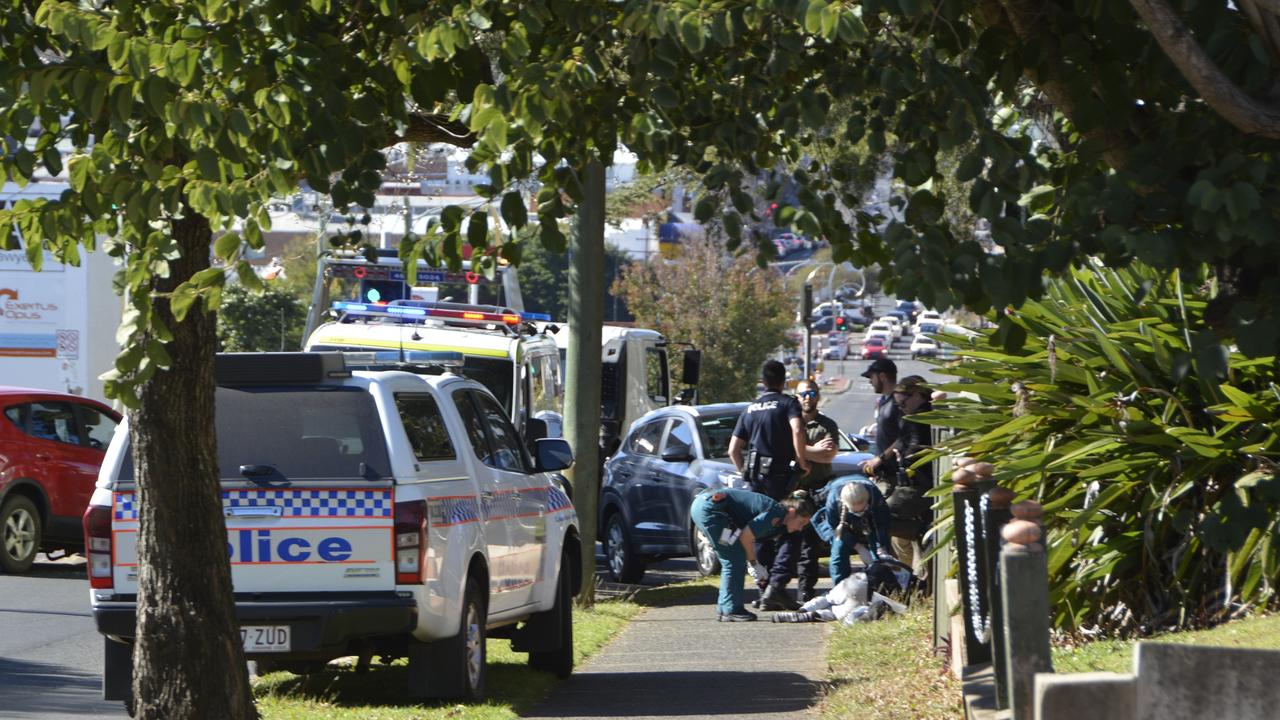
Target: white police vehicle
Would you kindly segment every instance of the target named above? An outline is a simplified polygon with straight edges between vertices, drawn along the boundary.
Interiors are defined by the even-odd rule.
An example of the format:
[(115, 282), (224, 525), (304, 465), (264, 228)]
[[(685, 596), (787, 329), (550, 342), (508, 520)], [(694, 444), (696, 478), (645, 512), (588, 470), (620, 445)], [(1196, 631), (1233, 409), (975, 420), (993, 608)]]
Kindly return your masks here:
[[(472, 699), (483, 695), (487, 637), (509, 637), (535, 668), (568, 676), (573, 662), (571, 600), (580, 585), (581, 549), (576, 511), (554, 474), (573, 460), (562, 439), (539, 439), (532, 457), (505, 410), (481, 384), (432, 365), (439, 357), (406, 356), (400, 370), (385, 370), (387, 358), (374, 353), (270, 353), (218, 355), (217, 442), (236, 607), (247, 657), (264, 669), (315, 670), (333, 658), (356, 655), (365, 666), (375, 654), (385, 661), (408, 657), (410, 695)], [(105, 639), (104, 698), (131, 704), (131, 647), (136, 627), (138, 509), (125, 420), (112, 440), (84, 521), (94, 620)]]

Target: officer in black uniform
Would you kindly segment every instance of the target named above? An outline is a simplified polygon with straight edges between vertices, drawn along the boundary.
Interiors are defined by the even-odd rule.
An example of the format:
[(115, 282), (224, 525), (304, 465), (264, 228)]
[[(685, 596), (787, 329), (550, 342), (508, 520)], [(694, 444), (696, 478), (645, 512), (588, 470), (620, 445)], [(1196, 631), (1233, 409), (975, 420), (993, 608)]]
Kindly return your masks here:
[[(729, 455), (735, 466), (755, 491), (778, 501), (787, 497), (795, 488), (800, 476), (808, 474), (810, 468), (805, 453), (807, 443), (801, 405), (795, 398), (782, 392), (786, 375), (785, 365), (771, 359), (763, 365), (761, 378), (766, 392), (751, 403), (739, 418), (729, 445)], [(785, 582), (792, 574), (785, 570), (795, 561), (783, 534), (779, 539), (767, 538), (756, 542), (756, 555), (759, 562)], [(796, 609), (799, 605), (786, 595), (785, 585), (772, 583), (766, 578), (757, 578), (757, 584), (762, 587), (761, 605), (763, 609)]]

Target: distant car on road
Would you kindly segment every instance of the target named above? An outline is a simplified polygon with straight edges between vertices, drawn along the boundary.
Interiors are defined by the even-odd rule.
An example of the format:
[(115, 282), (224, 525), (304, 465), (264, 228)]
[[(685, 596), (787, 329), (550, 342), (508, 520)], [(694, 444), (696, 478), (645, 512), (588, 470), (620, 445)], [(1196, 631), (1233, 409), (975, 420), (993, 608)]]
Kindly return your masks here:
[(913, 340), (910, 347), (910, 351), (912, 359), (923, 357), (938, 357), (941, 353), (941, 349), (937, 341), (923, 335), (917, 335)]
[(904, 319), (906, 324), (912, 323), (917, 317), (921, 309), (919, 305), (912, 301), (904, 300), (900, 300), (895, 307), (895, 311), (904, 313), (905, 317)]
[(88, 506), (107, 447), (122, 416), (104, 404), (83, 397), (62, 393), (13, 387), (0, 387), (0, 518), (0, 569), (13, 574), (29, 570), (38, 552), (76, 552), (83, 549), (82, 518)]
[(705, 576), (719, 572), (719, 563), (712, 543), (693, 525), (688, 511), (694, 497), (704, 489), (727, 485), (738, 477), (727, 451), (735, 425), (747, 402), (696, 406), (677, 405), (652, 411), (636, 422), (613, 457), (605, 464), (600, 500), (599, 530), (609, 575), (618, 582), (636, 583), (643, 577), (648, 563), (670, 557), (694, 556), (698, 571)]
[(894, 315), (887, 314), (880, 317), (877, 321), (879, 323), (884, 323), (890, 326), (892, 330), (895, 339), (903, 337), (905, 333), (905, 327), (901, 318)]
[(861, 358), (866, 359), (883, 358), (887, 355), (888, 345), (883, 337), (869, 337), (865, 340), (861, 350)]
[(870, 324), (866, 329), (865, 334), (867, 338), (876, 337), (884, 337), (889, 345), (896, 339), (897, 335), (892, 324), (886, 322), (878, 321)]

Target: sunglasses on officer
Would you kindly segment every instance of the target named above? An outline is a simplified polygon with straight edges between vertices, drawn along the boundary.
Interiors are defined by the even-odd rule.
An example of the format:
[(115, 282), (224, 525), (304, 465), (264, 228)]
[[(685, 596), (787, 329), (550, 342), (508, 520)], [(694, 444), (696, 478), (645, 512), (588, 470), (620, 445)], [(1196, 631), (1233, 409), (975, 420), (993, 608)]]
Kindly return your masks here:
[(803, 390), (798, 393), (798, 397), (803, 398), (813, 398), (819, 396), (819, 391), (810, 389), (808, 390)]

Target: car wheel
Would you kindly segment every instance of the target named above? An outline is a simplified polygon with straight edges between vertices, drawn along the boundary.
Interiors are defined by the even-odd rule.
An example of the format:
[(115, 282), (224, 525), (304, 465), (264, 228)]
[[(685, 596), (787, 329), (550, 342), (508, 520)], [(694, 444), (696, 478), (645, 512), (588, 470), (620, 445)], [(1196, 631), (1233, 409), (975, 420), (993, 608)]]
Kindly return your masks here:
[(0, 510), (0, 566), (7, 573), (23, 573), (30, 569), (40, 548), (42, 527), (39, 513), (34, 503), (26, 496), (16, 495), (6, 500)]
[(609, 576), (616, 582), (632, 584), (640, 582), (645, 572), (645, 565), (636, 555), (627, 531), (624, 518), (620, 512), (616, 512), (610, 516), (606, 529), (604, 541), (604, 548)]
[(443, 640), (426, 643), (409, 638), (409, 658), (408, 689), (411, 696), (438, 699), (477, 701), (483, 698), (487, 661), (486, 638), (485, 632), (486, 616), (485, 596), (481, 592), (481, 587), (474, 577), (469, 577), (465, 586), (459, 630), (454, 636)]
[(530, 668), (538, 671), (550, 673), (560, 678), (567, 678), (572, 672), (574, 664), (574, 650), (572, 612), (573, 599), (568, 564), (571, 560), (567, 554), (562, 558), (556, 593), (556, 604), (552, 611), (558, 615), (559, 631), (559, 647), (554, 650), (530, 652), (528, 661)]
[(700, 528), (694, 526), (692, 533), (692, 542), (697, 569), (700, 575), (705, 577), (719, 574), (721, 569), (720, 562), (713, 543)]

